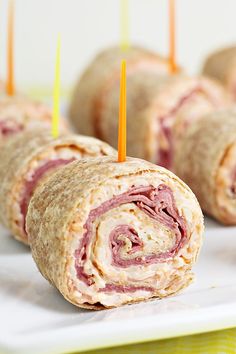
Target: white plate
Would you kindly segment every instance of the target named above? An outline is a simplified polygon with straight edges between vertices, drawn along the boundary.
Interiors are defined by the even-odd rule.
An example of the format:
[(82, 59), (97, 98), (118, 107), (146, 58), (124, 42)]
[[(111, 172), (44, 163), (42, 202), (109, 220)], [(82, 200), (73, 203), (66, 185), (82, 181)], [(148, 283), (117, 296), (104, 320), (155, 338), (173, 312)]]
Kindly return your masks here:
[(136, 342), (160, 339), (176, 336), (221, 329), (236, 326), (236, 228), (228, 228), (220, 226), (212, 221), (208, 221), (204, 244), (198, 264), (195, 268), (196, 280), (184, 293), (175, 297), (128, 306), (117, 309), (97, 312), (78, 309), (64, 300), (60, 294), (43, 279), (37, 270), (27, 248), (8, 237), (5, 231), (1, 230), (0, 255), (0, 352), (7, 353), (38, 354), (51, 353), (63, 353)]

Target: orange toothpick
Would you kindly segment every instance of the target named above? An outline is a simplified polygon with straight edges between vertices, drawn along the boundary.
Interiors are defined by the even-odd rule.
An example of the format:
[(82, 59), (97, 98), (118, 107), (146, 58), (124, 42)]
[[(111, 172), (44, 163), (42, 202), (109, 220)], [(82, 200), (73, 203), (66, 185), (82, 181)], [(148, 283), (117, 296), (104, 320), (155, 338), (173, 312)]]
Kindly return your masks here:
[(170, 71), (171, 73), (175, 73), (177, 71), (176, 58), (176, 46), (175, 39), (176, 41), (175, 34), (176, 30), (175, 17), (175, 0), (169, 0), (169, 65)]
[(8, 9), (8, 19), (7, 40), (7, 75), (6, 90), (7, 94), (11, 96), (14, 95), (15, 91), (14, 74), (14, 0), (9, 0)]
[(124, 162), (126, 159), (126, 61), (122, 59), (121, 68), (120, 91), (120, 95), (119, 116), (119, 121), (118, 140), (118, 162)]

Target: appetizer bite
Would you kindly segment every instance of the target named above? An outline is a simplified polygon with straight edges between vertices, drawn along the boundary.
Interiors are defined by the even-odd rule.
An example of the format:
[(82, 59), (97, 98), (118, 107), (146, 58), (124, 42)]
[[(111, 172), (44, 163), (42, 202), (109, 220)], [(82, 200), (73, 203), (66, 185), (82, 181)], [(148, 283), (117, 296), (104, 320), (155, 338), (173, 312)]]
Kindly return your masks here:
[(36, 187), (58, 168), (66, 165), (75, 160), (85, 157), (93, 157), (114, 154), (114, 150), (108, 145), (94, 138), (76, 135), (65, 135), (55, 139), (51, 136), (50, 131), (40, 130), (31, 130), (23, 132), (6, 142), (0, 149), (0, 220), (3, 225), (8, 228), (15, 238), (24, 243), (28, 244), (28, 239), (25, 227), (25, 220), (28, 209), (28, 205)]
[(226, 225), (236, 225), (236, 111), (233, 109), (217, 112), (213, 112), (197, 122), (194, 125), (185, 135), (176, 152), (175, 167), (176, 172), (190, 187), (196, 195), (203, 210), (209, 215)]
[(169, 73), (169, 60), (143, 48), (134, 46), (123, 51), (118, 47), (112, 47), (105, 50), (98, 54), (85, 71), (76, 85), (72, 97), (69, 113), (72, 123), (79, 133), (88, 135), (97, 136), (101, 136), (100, 125), (101, 116), (104, 105), (106, 105), (107, 95), (113, 90), (114, 86), (119, 85), (120, 75), (120, 63), (122, 59), (125, 59), (127, 63), (127, 76), (129, 77), (138, 72), (144, 72), (157, 73), (161, 75), (165, 75)]
[(156, 297), (160, 298), (176, 293), (191, 283), (193, 276), (191, 269), (197, 258), (202, 241), (203, 223), (202, 213), (194, 194), (179, 178), (167, 170), (140, 159), (127, 158), (126, 162), (117, 163), (114, 157), (99, 157), (92, 159), (84, 159), (73, 162), (59, 170), (37, 188), (30, 202), (26, 219), (26, 228), (29, 238), (33, 257), (42, 275), (59, 290), (66, 299), (77, 306), (92, 309), (110, 308)]
[[(192, 78), (180, 75), (172, 76), (161, 76), (148, 73), (137, 72), (127, 79), (127, 147), (128, 155), (145, 159), (169, 169), (173, 169), (173, 159), (177, 142), (181, 139), (187, 127), (204, 114), (228, 104), (228, 98), (223, 88), (213, 81), (203, 78)], [(96, 136), (112, 145), (116, 148), (118, 126), (119, 104), (119, 81), (112, 91), (107, 92), (106, 98), (106, 102), (100, 110), (100, 118), (97, 124)], [(80, 122), (87, 128), (87, 132), (91, 131), (91, 121), (86, 120)]]
[[(4, 95), (0, 97), (0, 144), (8, 138), (13, 135), (28, 129), (32, 129), (33, 128), (37, 129), (43, 126), (48, 129), (50, 129), (52, 120), (52, 114), (50, 108), (40, 102), (34, 101), (29, 98), (25, 96), (18, 95), (10, 96)], [(67, 130), (66, 124), (62, 118), (61, 121), (61, 131)]]
[(223, 84), (224, 84), (230, 93), (234, 101), (236, 100), (236, 46), (231, 46), (233, 47), (228, 47), (217, 51), (211, 54), (206, 60), (203, 66), (203, 74), (218, 80)]

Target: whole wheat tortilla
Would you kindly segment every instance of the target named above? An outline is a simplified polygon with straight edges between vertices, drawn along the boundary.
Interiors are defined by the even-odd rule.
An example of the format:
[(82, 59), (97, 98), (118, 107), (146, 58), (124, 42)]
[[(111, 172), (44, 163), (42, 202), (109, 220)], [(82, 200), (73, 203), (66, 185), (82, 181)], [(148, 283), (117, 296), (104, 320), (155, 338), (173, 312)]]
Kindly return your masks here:
[[(87, 159), (73, 162), (57, 172), (37, 189), (30, 203), (27, 219), (27, 230), (33, 257), (42, 275), (59, 290), (66, 299), (77, 306), (96, 309), (108, 308), (149, 299), (150, 295), (130, 296), (118, 302), (112, 297), (118, 295), (115, 293), (105, 296), (105, 300), (100, 300), (101, 293), (83, 287), (83, 283), (77, 279), (75, 268), (75, 251), (79, 244), (89, 213), (103, 202), (126, 190), (126, 184), (148, 184), (151, 180), (153, 184), (164, 183), (172, 189), (178, 210), (187, 223), (188, 237), (187, 243), (175, 258), (164, 263), (159, 263), (158, 267), (166, 267), (166, 275), (162, 274), (165, 284), (162, 289), (157, 287), (151, 297), (164, 297), (179, 291), (190, 283), (193, 277), (191, 270), (193, 264), (196, 260), (202, 240), (203, 222), (201, 210), (195, 197), (188, 187), (172, 173), (167, 170), (142, 160), (129, 158), (123, 163), (117, 163), (115, 159), (110, 157)], [(105, 215), (97, 221), (97, 234), (93, 236), (98, 243), (99, 225), (106, 216)], [(107, 248), (107, 240), (99, 246), (93, 245), (98, 252)], [(115, 209), (112, 213), (115, 219), (120, 220), (119, 211)], [(140, 222), (144, 224), (146, 219), (145, 214), (140, 214)], [(87, 299), (86, 291), (92, 291), (91, 300)], [(147, 274), (148, 269), (139, 268), (139, 272)], [(96, 272), (96, 265), (89, 269)], [(106, 270), (114, 268), (111, 263)], [(99, 261), (98, 258), (93, 260), (93, 264)], [(123, 268), (119, 272), (127, 272)], [(110, 258), (107, 253), (105, 260)], [(108, 280), (112, 282), (112, 277)]]
[[(233, 208), (235, 197), (230, 195), (227, 197), (229, 185), (224, 187), (219, 181), (219, 172), (221, 168), (225, 168), (224, 163), (229, 150), (236, 142), (236, 114), (234, 109), (229, 110), (224, 110), (213, 112), (197, 122), (194, 125), (186, 134), (183, 138), (176, 154), (175, 167), (177, 175), (185, 181), (191, 188), (196, 195), (203, 210), (208, 214), (214, 217), (221, 222), (225, 224), (236, 224), (236, 204)], [(226, 200), (226, 204), (232, 205), (234, 212), (229, 214), (226, 209), (220, 207), (221, 202), (219, 198), (219, 194), (223, 187), (227, 189), (224, 192)], [(232, 177), (233, 179), (233, 170)]]

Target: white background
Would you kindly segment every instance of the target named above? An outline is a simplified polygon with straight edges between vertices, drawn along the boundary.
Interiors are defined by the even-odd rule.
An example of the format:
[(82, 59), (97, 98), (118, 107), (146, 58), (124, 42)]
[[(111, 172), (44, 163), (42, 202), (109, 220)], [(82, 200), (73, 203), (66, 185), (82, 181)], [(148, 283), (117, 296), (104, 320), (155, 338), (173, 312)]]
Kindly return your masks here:
[[(82, 70), (98, 51), (107, 46), (114, 43), (119, 43), (120, 37), (120, 0), (15, 0), (16, 4), (15, 43), (16, 69), (16, 78), (18, 86), (21, 90), (31, 87), (51, 87), (54, 73), (55, 49), (58, 30), (61, 32), (62, 42), (62, 60), (61, 73), (63, 87), (71, 87)], [(197, 72), (206, 54), (214, 48), (236, 42), (236, 0), (176, 0), (177, 14), (177, 36), (178, 60), (191, 73)], [(165, 55), (168, 53), (168, 0), (129, 0), (130, 34), (131, 42), (141, 44)], [(5, 78), (5, 69), (7, 0), (0, 0), (0, 77)]]

